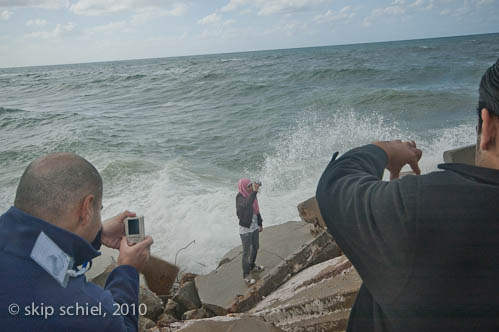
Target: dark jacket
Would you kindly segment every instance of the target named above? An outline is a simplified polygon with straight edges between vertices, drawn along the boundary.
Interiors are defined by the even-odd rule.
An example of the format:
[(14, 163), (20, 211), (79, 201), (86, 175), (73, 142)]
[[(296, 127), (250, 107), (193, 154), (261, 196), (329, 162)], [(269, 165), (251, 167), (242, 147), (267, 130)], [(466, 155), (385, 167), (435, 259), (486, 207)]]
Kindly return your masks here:
[(390, 182), (380, 181), (387, 162), (386, 152), (374, 145), (368, 145), (350, 151), (328, 165), (319, 182), (316, 194), (321, 213), (330, 232), (362, 277), (363, 283), (351, 312), (348, 331), (499, 331), (499, 171), (461, 164), (442, 164), (438, 166), (442, 171), (419, 176), (407, 176)]
[[(237, 194), (236, 199), (236, 212), (239, 219), (239, 225), (244, 227), (249, 228), (251, 224), (253, 216), (253, 203), (256, 198), (257, 192), (253, 191), (247, 199), (240, 193)], [(259, 212), (257, 216), (259, 226), (263, 226), (262, 225), (263, 220)]]
[[(65, 289), (50, 275), (29, 257), (36, 239), (42, 230), (51, 239), (67, 254), (75, 259), (76, 266), (101, 254), (97, 250), (100, 246), (100, 236), (94, 241), (93, 246), (82, 238), (72, 233), (29, 215), (12, 206), (0, 219), (0, 330), (8, 331), (137, 331), (138, 321), (138, 287), (139, 279), (137, 270), (131, 266), (120, 266), (114, 269), (108, 277), (104, 289), (87, 281), (84, 275), (70, 279)], [(75, 313), (70, 307), (76, 308), (77, 302), (80, 307), (96, 308), (101, 307), (100, 315), (86, 314), (82, 308), (76, 316), (64, 315), (60, 313)], [(19, 309), (18, 315), (8, 314), (8, 307), (15, 303)], [(53, 315), (45, 317), (43, 308), (54, 308)], [(120, 303), (124, 305), (123, 310), (119, 310)], [(99, 313), (95, 308), (93, 314)], [(121, 311), (128, 315), (120, 315)]]

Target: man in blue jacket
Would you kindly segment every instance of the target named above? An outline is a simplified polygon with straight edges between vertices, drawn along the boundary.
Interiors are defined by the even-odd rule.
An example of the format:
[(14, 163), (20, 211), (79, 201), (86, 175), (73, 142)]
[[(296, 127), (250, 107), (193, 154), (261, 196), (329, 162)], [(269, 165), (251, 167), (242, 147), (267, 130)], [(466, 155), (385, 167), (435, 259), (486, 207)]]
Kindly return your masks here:
[[(499, 331), (499, 65), (499, 61), (483, 74), (479, 91), (476, 166), (461, 164), (442, 164), (438, 166), (442, 171), (421, 175), (408, 175), (398, 180), (400, 169), (408, 163), (416, 174), (420, 173), (418, 162), (422, 154), (414, 142), (379, 142), (351, 150), (329, 164), (319, 182), (316, 195), (322, 215), (330, 232), (357, 270), (363, 281), (351, 312), (347, 331)], [(390, 171), (392, 182), (381, 181), (385, 167)]]
[[(29, 165), (22, 176), (17, 189), (14, 205), (0, 217), (0, 330), (12, 331), (138, 331), (138, 289), (139, 279), (138, 272), (149, 258), (149, 249), (153, 241), (151, 236), (134, 245), (129, 245), (124, 234), (124, 218), (135, 215), (127, 211), (102, 224), (101, 217), (103, 187), (101, 178), (95, 167), (82, 157), (71, 153), (58, 153), (40, 157)], [(104, 289), (86, 281), (84, 273), (91, 264), (91, 260), (98, 256), (101, 243), (120, 251), (116, 267), (109, 276)]]

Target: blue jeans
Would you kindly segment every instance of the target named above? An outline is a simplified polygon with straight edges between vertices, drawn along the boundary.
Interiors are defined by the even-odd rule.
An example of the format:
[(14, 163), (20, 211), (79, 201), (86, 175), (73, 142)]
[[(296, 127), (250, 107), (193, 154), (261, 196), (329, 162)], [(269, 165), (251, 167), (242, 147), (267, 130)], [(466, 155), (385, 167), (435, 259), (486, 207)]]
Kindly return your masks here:
[(257, 255), (257, 252), (259, 248), (259, 229), (249, 233), (241, 234), (240, 235), (242, 242), (243, 251), (242, 256), (242, 262), (243, 276), (244, 278), (248, 276), (251, 270), (255, 267), (255, 263)]

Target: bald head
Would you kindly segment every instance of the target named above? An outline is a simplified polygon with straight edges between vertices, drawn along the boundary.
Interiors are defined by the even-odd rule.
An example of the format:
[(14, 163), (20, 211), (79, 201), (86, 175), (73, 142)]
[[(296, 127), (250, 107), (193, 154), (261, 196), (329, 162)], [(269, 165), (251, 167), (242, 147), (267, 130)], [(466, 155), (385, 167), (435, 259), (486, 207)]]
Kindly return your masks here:
[(85, 159), (73, 153), (53, 153), (38, 158), (28, 165), (22, 176), (18, 186), (14, 206), (27, 213), (50, 222), (55, 223), (81, 202), (88, 195), (95, 195), (94, 203), (100, 202), (102, 198), (102, 180), (96, 168)]

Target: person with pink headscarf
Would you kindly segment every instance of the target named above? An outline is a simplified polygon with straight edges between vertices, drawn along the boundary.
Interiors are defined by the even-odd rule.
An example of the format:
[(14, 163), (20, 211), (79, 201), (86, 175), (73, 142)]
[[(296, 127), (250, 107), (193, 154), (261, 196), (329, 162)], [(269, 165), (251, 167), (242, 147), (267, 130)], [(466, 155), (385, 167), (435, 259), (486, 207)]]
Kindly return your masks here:
[(239, 192), (236, 197), (236, 210), (239, 221), (239, 231), (242, 243), (243, 251), (242, 257), (243, 279), (249, 285), (255, 284), (256, 280), (250, 277), (250, 272), (261, 272), (265, 267), (256, 265), (255, 263), (259, 246), (259, 234), (263, 229), (262, 224), (263, 220), (260, 214), (257, 196), (258, 191), (261, 185), (260, 183), (252, 183), (250, 179), (244, 178), (239, 180), (238, 185)]

